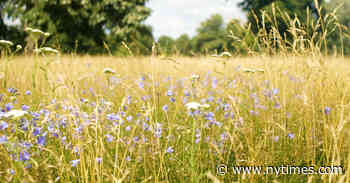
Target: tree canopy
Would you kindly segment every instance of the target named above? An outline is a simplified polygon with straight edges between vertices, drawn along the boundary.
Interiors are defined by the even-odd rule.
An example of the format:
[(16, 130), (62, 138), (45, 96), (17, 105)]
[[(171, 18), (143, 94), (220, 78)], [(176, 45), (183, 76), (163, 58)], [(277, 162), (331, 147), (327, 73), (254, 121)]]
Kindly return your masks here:
[(104, 42), (108, 35), (113, 35), (118, 41), (122, 41), (136, 30), (142, 30), (142, 22), (150, 15), (151, 10), (145, 6), (146, 0), (58, 0), (54, 1), (48, 0), (43, 1), (31, 0), (10, 0), (6, 4), (5, 12), (11, 17), (20, 20), (22, 26), (38, 28), (53, 35), (49, 37), (49, 43), (59, 45), (64, 49), (70, 51), (75, 48), (81, 52), (88, 52), (93, 53), (100, 52), (104, 47)]

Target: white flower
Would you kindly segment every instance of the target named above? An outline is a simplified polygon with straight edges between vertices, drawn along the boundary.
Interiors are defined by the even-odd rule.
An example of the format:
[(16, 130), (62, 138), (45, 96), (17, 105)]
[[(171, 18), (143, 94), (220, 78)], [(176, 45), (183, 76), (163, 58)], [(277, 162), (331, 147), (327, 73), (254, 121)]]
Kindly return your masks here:
[(13, 43), (10, 41), (4, 40), (0, 40), (0, 46), (9, 47), (9, 46), (13, 46)]
[(40, 49), (42, 50), (40, 51), (50, 53), (54, 53), (58, 54), (59, 53), (58, 50), (48, 47), (44, 47)]
[(228, 52), (224, 52), (220, 54), (220, 57), (232, 57), (232, 55)]
[(17, 45), (16, 48), (16, 50), (21, 50), (22, 48), (22, 46), (21, 45)]
[(199, 75), (195, 74), (194, 73), (191, 77), (193, 80), (197, 80), (201, 77)]
[(208, 108), (211, 106), (208, 104), (202, 104), (195, 102), (190, 102), (186, 104), (185, 103), (185, 107), (190, 110), (192, 109), (196, 110), (202, 107), (203, 108)]
[(197, 109), (202, 105), (200, 103), (194, 102), (190, 102), (186, 104), (185, 105), (187, 109)]
[(115, 74), (116, 73), (113, 69), (109, 68), (105, 68), (103, 71), (103, 73), (108, 74)]
[(26, 31), (34, 35), (43, 36), (47, 37), (51, 34), (42, 31), (38, 29), (35, 29), (27, 27), (26, 29), (25, 27), (25, 31)]
[(16, 118), (20, 117), (26, 114), (28, 114), (28, 113), (27, 111), (17, 110), (12, 110), (8, 112), (7, 111), (4, 115), (3, 113), (3, 117), (10, 118), (8, 117)]
[(199, 107), (208, 108), (211, 106), (208, 104), (203, 104)]

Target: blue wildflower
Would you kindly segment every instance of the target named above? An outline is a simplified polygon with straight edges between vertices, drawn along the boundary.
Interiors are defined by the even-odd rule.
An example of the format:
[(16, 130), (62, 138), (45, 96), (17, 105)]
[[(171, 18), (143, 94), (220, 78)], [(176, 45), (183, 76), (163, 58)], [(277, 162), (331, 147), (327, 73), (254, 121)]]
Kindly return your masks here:
[(164, 105), (162, 108), (163, 111), (166, 112), (168, 111), (168, 105)]
[(12, 94), (16, 94), (18, 90), (14, 88), (8, 88), (8, 92)]
[(131, 120), (132, 122), (133, 117), (131, 116), (129, 116), (125, 119), (130, 122)]
[(4, 144), (8, 142), (7, 136), (4, 135), (0, 137), (0, 144)]
[(25, 95), (31, 95), (31, 91), (27, 90), (25, 93)]
[(41, 128), (38, 127), (34, 129), (33, 134), (35, 136), (36, 136), (40, 135), (41, 131)]
[(6, 110), (9, 111), (13, 108), (13, 107), (12, 103), (9, 103), (5, 105)]
[(160, 138), (162, 134), (162, 125), (158, 123), (156, 123), (156, 129), (155, 127), (154, 133), (155, 137)]
[(324, 110), (324, 113), (327, 115), (329, 115), (331, 110), (331, 108), (327, 106), (326, 106)]
[(291, 140), (292, 139), (296, 136), (292, 133), (289, 133), (288, 136)]
[(174, 149), (172, 147), (168, 147), (166, 151), (166, 152), (170, 154), (174, 152)]
[(6, 121), (1, 121), (0, 124), (0, 130), (4, 130), (8, 128), (8, 123), (4, 122)]
[(170, 100), (173, 104), (176, 100), (174, 99), (176, 98), (171, 97)]
[(129, 127), (128, 125), (125, 129), (126, 131), (130, 131), (131, 129), (130, 125)]
[(272, 91), (273, 96), (274, 95), (277, 95), (279, 93), (279, 89), (278, 88), (274, 88)]
[(80, 165), (80, 159), (75, 159), (77, 160), (72, 160), (71, 162), (73, 167), (76, 167), (79, 163)]
[(97, 157), (96, 160), (99, 165), (102, 161), (102, 158), (101, 157)]
[(37, 144), (40, 146), (45, 146), (46, 142), (46, 136), (38, 136), (37, 139)]
[(112, 135), (108, 134), (106, 135), (105, 135), (107, 143), (108, 142), (112, 142), (114, 139), (114, 137)]
[(30, 107), (24, 104), (23, 104), (21, 108), (22, 108), (22, 110), (26, 111), (30, 109)]
[(167, 92), (167, 96), (173, 96), (173, 94), (174, 94), (172, 90), (168, 90)]
[(22, 161), (26, 161), (30, 159), (30, 155), (27, 151), (23, 151), (19, 153), (19, 160)]

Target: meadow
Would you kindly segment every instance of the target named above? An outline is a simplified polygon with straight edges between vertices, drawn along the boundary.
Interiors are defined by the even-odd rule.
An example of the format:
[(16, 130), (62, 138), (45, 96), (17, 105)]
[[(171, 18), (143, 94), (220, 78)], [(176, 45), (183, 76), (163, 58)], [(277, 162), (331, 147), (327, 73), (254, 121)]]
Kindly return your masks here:
[[(169, 58), (152, 56), (119, 58), (108, 56), (88, 56), (66, 55), (3, 57), (1, 78), (0, 123), (0, 178), (1, 182), (160, 182), (344, 182), (350, 182), (350, 176), (347, 170), (350, 164), (349, 128), (350, 96), (349, 88), (350, 72), (350, 60), (344, 57), (294, 56), (269, 56), (259, 55), (251, 57), (198, 57), (194, 58), (180, 57)], [(255, 172), (238, 174), (233, 171), (233, 166), (283, 166), (314, 167), (315, 171), (304, 175), (297, 171), (291, 174), (281, 173), (259, 174)], [(331, 172), (330, 166), (341, 166), (341, 172)], [(328, 167), (328, 173), (317, 172), (319, 167)]]

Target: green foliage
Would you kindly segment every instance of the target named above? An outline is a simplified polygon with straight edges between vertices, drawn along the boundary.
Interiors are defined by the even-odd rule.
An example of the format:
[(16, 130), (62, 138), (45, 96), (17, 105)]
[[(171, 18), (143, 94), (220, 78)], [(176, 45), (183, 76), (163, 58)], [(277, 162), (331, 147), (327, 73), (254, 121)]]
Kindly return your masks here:
[[(288, 34), (288, 26), (285, 22), (284, 17), (287, 13), (293, 20), (296, 16), (300, 21), (305, 21), (307, 18), (307, 10), (310, 9), (313, 15), (316, 19), (321, 16), (318, 11), (314, 0), (302, 0), (304, 1), (296, 0), (262, 0), (264, 1), (258, 0), (243, 0), (239, 5), (244, 11), (248, 12), (247, 16), (248, 22), (252, 24), (252, 29), (256, 34), (263, 26), (270, 33), (272, 25), (268, 21), (268, 23), (264, 22), (264, 13), (271, 15), (275, 14), (275, 19), (271, 21), (277, 24), (278, 30), (281, 35)], [(271, 4), (275, 2), (275, 7), (281, 11), (276, 11)], [(317, 0), (320, 6), (325, 0)]]
[(337, 30), (330, 35), (329, 40), (329, 48), (335, 50), (333, 51), (342, 52), (346, 55), (350, 54), (350, 17), (348, 16), (350, 9), (350, 1), (346, 0), (333, 0), (328, 3), (327, 7), (329, 12), (336, 10), (334, 13), (335, 13), (339, 22), (338, 27), (337, 25)]
[(170, 55), (174, 53), (175, 49), (175, 41), (171, 37), (163, 35), (158, 38), (158, 43), (157, 41), (159, 48), (159, 49), (161, 53), (161, 54)]
[[(120, 37), (116, 39), (114, 34), (109, 34), (107, 38), (108, 41), (111, 46), (111, 49), (114, 50), (114, 54), (118, 56), (130, 56), (130, 51), (134, 55), (150, 55), (152, 51), (152, 47), (154, 40), (154, 39), (151, 26), (144, 25), (140, 25), (134, 30), (121, 39)], [(123, 41), (126, 45), (122, 44)]]
[(243, 24), (238, 20), (237, 19), (233, 19), (227, 24), (226, 29), (227, 34), (229, 34), (229, 39), (227, 39), (227, 47), (229, 51), (237, 53), (237, 54), (241, 54), (245, 55), (249, 53), (250, 53), (250, 49), (257, 50), (257, 42), (256, 42), (254, 33), (252, 32), (250, 28), (252, 27), (247, 24)]
[(134, 33), (132, 32), (141, 26), (143, 22), (150, 14), (150, 9), (144, 6), (147, 0), (107, 0), (103, 1), (89, 0), (65, 0), (57, 1), (17, 0), (13, 0), (9, 2), (4, 10), (9, 16), (20, 19), (22, 25), (41, 29), (46, 32), (50, 32), (52, 35), (49, 39), (49, 44), (57, 44), (65, 51), (74, 51), (94, 53), (102, 52), (104, 48), (104, 41), (107, 37), (107, 32), (118, 41), (128, 41), (124, 39)]
[(175, 41), (176, 48), (180, 54), (188, 56), (192, 55), (191, 49), (192, 49), (191, 41), (190, 37), (186, 34), (182, 34), (182, 35), (178, 37)]
[(200, 27), (197, 30), (198, 34), (197, 35), (193, 40), (193, 47), (195, 52), (205, 53), (220, 52), (224, 51), (226, 46), (225, 47), (226, 42), (225, 40), (226, 36), (223, 19), (221, 15), (217, 14), (214, 14), (207, 20), (201, 23)]

